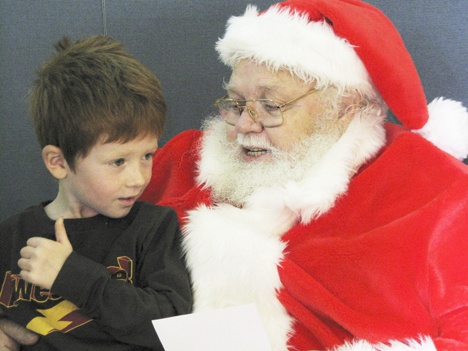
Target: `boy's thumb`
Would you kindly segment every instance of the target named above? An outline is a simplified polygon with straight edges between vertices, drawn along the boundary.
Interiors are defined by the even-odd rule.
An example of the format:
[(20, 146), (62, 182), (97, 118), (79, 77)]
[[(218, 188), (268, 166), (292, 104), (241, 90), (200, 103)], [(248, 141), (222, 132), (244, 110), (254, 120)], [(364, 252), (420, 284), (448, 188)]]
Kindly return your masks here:
[(71, 245), (68, 238), (64, 224), (64, 220), (63, 217), (61, 217), (55, 221), (55, 234), (57, 242), (68, 245)]

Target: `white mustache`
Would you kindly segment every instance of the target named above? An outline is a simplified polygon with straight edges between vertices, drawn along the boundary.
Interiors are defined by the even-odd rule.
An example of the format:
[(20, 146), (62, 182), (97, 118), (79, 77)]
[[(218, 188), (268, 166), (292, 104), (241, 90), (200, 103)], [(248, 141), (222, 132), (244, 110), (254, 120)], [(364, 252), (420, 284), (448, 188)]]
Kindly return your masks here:
[(250, 149), (257, 149), (272, 150), (276, 149), (271, 143), (264, 138), (257, 135), (251, 134), (238, 134), (236, 140), (237, 144), (242, 147)]

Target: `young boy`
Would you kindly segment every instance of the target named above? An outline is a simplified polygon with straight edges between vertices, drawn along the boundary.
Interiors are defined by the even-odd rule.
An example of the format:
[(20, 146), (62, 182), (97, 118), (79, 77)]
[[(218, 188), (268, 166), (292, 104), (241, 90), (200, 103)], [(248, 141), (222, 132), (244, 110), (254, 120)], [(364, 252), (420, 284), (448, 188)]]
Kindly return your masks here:
[(56, 44), (57, 53), (40, 68), (31, 95), (31, 111), (46, 167), (58, 181), (59, 190), (56, 199), (28, 209), (0, 223), (0, 244), (1, 279), (0, 304), (2, 313), (10, 319), (37, 333), (41, 337), (33, 346), (23, 346), (23, 350), (163, 350), (151, 322), (155, 319), (190, 313), (192, 301), (189, 277), (180, 251), (180, 232), (176, 215), (172, 209), (137, 201), (151, 178), (152, 160), (164, 127), (166, 107), (158, 79), (144, 66), (124, 50), (122, 45), (108, 37), (96, 36), (71, 43), (66, 37)]

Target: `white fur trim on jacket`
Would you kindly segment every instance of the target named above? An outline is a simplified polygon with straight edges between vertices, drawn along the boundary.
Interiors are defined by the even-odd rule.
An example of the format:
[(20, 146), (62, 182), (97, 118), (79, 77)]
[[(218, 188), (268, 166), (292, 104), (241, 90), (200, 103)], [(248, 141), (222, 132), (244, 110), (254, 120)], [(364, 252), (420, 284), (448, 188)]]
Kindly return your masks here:
[(272, 236), (269, 230), (274, 224), (262, 228), (262, 224), (268, 223), (257, 217), (255, 212), (242, 210), (226, 204), (208, 208), (204, 206), (189, 212), (188, 223), (184, 228), (184, 249), (186, 253), (187, 263), (191, 274), (194, 297), (194, 312), (216, 309), (245, 304), (255, 303), (262, 320), (273, 351), (283, 351), (287, 349), (287, 344), (291, 330), (292, 319), (276, 297), (276, 291), (282, 288), (277, 268), (283, 257), (283, 252), (285, 245), (278, 236)]
[(397, 341), (393, 340), (386, 344), (378, 343), (380, 344), (371, 344), (366, 341), (361, 340), (355, 341), (351, 343), (347, 343), (338, 347), (334, 348), (333, 351), (437, 351), (435, 346), (431, 338), (427, 337), (421, 337), (420, 340), (409, 339), (404, 341)]

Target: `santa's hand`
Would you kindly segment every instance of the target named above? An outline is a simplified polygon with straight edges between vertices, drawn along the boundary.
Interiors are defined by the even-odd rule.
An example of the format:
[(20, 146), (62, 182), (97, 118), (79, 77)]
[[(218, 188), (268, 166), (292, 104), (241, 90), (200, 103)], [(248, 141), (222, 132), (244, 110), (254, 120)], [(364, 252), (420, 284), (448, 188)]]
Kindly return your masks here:
[(28, 240), (25, 247), (20, 250), (21, 259), (17, 262), (21, 270), (20, 275), (26, 281), (32, 284), (37, 285), (45, 289), (50, 289), (63, 265), (66, 260), (73, 250), (72, 246), (68, 238), (63, 221), (63, 218), (59, 218), (55, 224), (55, 229), (56, 241), (38, 237), (33, 237)]

